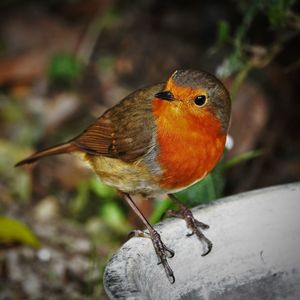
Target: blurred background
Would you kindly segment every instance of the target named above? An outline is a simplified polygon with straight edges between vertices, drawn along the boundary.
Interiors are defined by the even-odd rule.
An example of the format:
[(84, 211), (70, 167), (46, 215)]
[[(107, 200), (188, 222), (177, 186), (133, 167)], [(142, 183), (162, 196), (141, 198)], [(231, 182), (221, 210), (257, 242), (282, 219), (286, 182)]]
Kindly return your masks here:
[[(232, 120), (230, 133), (232, 140), (221, 162), (204, 181), (177, 195), (189, 206), (204, 204), (221, 197), (253, 189), (300, 180), (300, 141), (299, 134), (300, 106), (299, 101), (300, 71), (300, 26), (299, 3), (293, 0), (160, 1), (156, 0), (135, 1), (123, 0), (44, 0), (2, 0), (0, 4), (0, 299), (107, 299), (102, 284), (103, 271), (108, 258), (126, 241), (128, 232), (135, 228), (143, 228), (135, 216), (121, 199), (116, 191), (104, 185), (74, 157), (66, 155), (46, 159), (32, 166), (15, 169), (13, 164), (36, 150), (62, 142), (77, 135), (106, 110), (135, 89), (163, 81), (176, 69), (190, 68), (207, 70), (221, 78), (231, 92), (233, 104)], [(135, 201), (152, 223), (157, 223), (172, 204), (168, 201), (147, 201), (135, 196)]]

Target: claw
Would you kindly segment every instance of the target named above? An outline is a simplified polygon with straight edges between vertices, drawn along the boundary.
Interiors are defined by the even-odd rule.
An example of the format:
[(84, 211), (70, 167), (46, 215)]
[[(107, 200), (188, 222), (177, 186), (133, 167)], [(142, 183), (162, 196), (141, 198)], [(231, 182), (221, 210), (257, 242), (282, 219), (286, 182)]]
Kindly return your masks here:
[(151, 231), (150, 232), (150, 233), (139, 230), (134, 230), (130, 232), (128, 236), (129, 238), (134, 237), (138, 237), (149, 238), (151, 239), (154, 246), (155, 251), (158, 257), (158, 265), (162, 264), (163, 266), (169, 281), (173, 284), (175, 281), (175, 277), (173, 272), (167, 261), (167, 258), (171, 258), (174, 257), (175, 253), (172, 249), (168, 248), (161, 240), (160, 235), (155, 230)]
[(174, 251), (165, 246), (161, 240), (160, 236), (157, 231), (153, 228), (136, 205), (130, 195), (126, 193), (123, 193), (125, 199), (129, 205), (139, 217), (141, 219), (148, 230), (148, 233), (142, 232), (144, 231), (138, 230), (132, 231), (129, 235), (129, 237), (150, 237), (154, 247), (156, 253), (159, 259), (159, 262), (161, 262), (163, 266), (167, 276), (170, 283), (174, 283), (175, 282), (175, 278), (172, 270), (169, 265), (166, 258), (170, 258), (174, 256)]
[(175, 281), (175, 277), (173, 272), (166, 259), (164, 258), (159, 258), (159, 260), (157, 264), (157, 265), (161, 265), (162, 264), (164, 268), (164, 269), (169, 281), (173, 284)]
[[(168, 248), (164, 245), (162, 246), (165, 247), (164, 256), (168, 258), (170, 258), (174, 257), (175, 253), (174, 251)], [(159, 265), (163, 263), (162, 262), (161, 257), (159, 257), (159, 260), (157, 264)]]
[(172, 249), (169, 248), (164, 245), (165, 250), (168, 254), (168, 258), (170, 258), (174, 257), (175, 253)]
[(199, 240), (200, 240), (203, 246), (204, 250), (201, 256), (205, 256), (211, 252), (213, 244), (212, 243), (197, 227), (195, 227), (194, 232), (197, 236)]
[[(202, 233), (200, 229), (204, 230), (209, 228), (209, 225), (206, 224), (199, 221), (195, 219), (192, 213), (189, 209), (184, 207), (180, 211), (181, 217), (183, 217), (186, 222), (187, 226), (191, 231), (186, 234), (187, 237), (189, 237), (195, 234), (196, 234), (198, 238), (201, 242), (203, 244), (204, 250), (201, 256), (205, 256), (211, 252), (213, 244), (210, 240), (206, 238), (206, 236)], [(177, 216), (179, 214), (172, 212), (172, 214)]]
[(175, 282), (175, 278), (172, 270), (169, 265), (167, 261), (167, 258), (172, 258), (175, 254), (175, 252), (166, 246), (161, 240), (160, 235), (155, 231), (151, 231), (150, 234), (155, 250), (156, 253), (159, 259), (158, 264), (158, 265), (162, 264), (163, 266), (170, 283), (174, 283)]
[(204, 236), (205, 243), (206, 241), (207, 250), (202, 253), (201, 256), (205, 256), (209, 254), (211, 252), (213, 244), (212, 243), (212, 242), (205, 237)]
[(195, 223), (197, 226), (198, 227), (199, 227), (204, 230), (209, 229), (209, 225), (206, 224), (201, 222), (196, 219), (194, 219)]
[(162, 263), (164, 268), (169, 281), (171, 284), (175, 283), (175, 278), (174, 274), (167, 261), (168, 260), (163, 260)]
[(192, 232), (189, 232), (185, 235), (188, 237), (193, 236), (191, 235), (195, 235), (194, 234), (193, 230)]

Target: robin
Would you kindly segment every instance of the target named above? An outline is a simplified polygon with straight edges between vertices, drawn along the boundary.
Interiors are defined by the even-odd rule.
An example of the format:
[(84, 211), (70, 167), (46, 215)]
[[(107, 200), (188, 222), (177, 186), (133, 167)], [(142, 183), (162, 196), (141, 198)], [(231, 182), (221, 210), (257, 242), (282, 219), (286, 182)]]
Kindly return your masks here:
[[(174, 72), (166, 82), (137, 90), (126, 97), (116, 105), (108, 110), (78, 136), (65, 143), (37, 152), (16, 164), (16, 166), (32, 163), (46, 156), (68, 153), (72, 153), (78, 156), (88, 164), (105, 184), (112, 186), (119, 190), (124, 198), (148, 229), (148, 235), (151, 239), (156, 253), (171, 283), (176, 281), (167, 259), (174, 256), (174, 251), (170, 249), (163, 243), (159, 234), (150, 224), (133, 201), (131, 195), (140, 194), (150, 199), (160, 194), (168, 194), (169, 198), (179, 204), (179, 212), (171, 211), (170, 215), (179, 216), (185, 219), (187, 226), (191, 231), (190, 235), (195, 234), (205, 247), (203, 256), (208, 254), (212, 248), (212, 244), (200, 230), (209, 228), (209, 226), (195, 219), (190, 210), (180, 203), (173, 193), (186, 188), (205, 177), (215, 167), (223, 152), (230, 118), (231, 104), (229, 93), (220, 81), (215, 77), (207, 72), (194, 70), (179, 70)], [(144, 232), (134, 230), (133, 236), (146, 236)]]

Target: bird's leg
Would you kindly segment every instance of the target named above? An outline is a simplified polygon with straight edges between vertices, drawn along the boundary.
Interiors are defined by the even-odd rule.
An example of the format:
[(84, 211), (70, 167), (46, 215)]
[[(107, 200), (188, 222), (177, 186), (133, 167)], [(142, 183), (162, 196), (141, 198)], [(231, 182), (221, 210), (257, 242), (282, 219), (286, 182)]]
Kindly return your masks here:
[(204, 230), (209, 228), (209, 225), (206, 224), (201, 222), (194, 218), (194, 217), (190, 209), (189, 209), (185, 206), (172, 194), (168, 194), (169, 198), (176, 203), (179, 207), (179, 212), (175, 212), (171, 210), (168, 211), (166, 215), (176, 217), (182, 218), (186, 221), (187, 227), (192, 231), (189, 233), (187, 233), (187, 236), (191, 236), (195, 234), (204, 246), (204, 251), (202, 255), (203, 256), (207, 255), (211, 250), (213, 245), (211, 241), (204, 235), (200, 229), (204, 229)]
[(149, 237), (153, 244), (154, 248), (159, 260), (157, 264), (162, 264), (168, 278), (171, 283), (175, 283), (175, 278), (173, 272), (168, 263), (167, 258), (172, 258), (175, 254), (173, 250), (169, 249), (161, 240), (159, 233), (153, 228), (136, 205), (129, 194), (123, 193), (124, 197), (128, 204), (142, 221), (150, 233), (146, 233), (142, 231), (138, 230), (131, 232), (130, 236), (143, 237)]

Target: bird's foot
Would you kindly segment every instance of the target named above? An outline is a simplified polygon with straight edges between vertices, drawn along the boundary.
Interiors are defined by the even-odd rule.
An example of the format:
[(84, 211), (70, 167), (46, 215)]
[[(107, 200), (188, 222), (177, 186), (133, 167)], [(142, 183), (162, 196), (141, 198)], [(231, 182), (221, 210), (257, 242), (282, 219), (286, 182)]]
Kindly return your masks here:
[(151, 239), (156, 253), (158, 258), (158, 264), (162, 264), (163, 267), (170, 282), (170, 283), (174, 283), (175, 281), (175, 277), (173, 272), (171, 268), (168, 263), (167, 258), (172, 258), (175, 254), (175, 252), (169, 248), (163, 243), (159, 234), (156, 230), (150, 230), (150, 233), (139, 230), (135, 230), (131, 232), (130, 231), (129, 237), (144, 237), (149, 238)]
[(175, 281), (175, 277), (172, 270), (169, 265), (167, 259), (168, 258), (172, 258), (175, 254), (175, 252), (169, 248), (161, 241), (161, 237), (157, 231), (153, 230), (154, 231), (150, 231), (150, 234), (152, 242), (159, 260), (158, 263), (163, 265), (165, 271), (170, 283), (174, 283)]
[(210, 253), (213, 245), (211, 241), (202, 233), (201, 229), (205, 230), (209, 228), (209, 225), (206, 224), (201, 222), (194, 218), (194, 217), (190, 209), (189, 209), (185, 207), (181, 208), (179, 212), (176, 212), (170, 209), (167, 213), (168, 216), (170, 216), (182, 218), (186, 221), (187, 227), (192, 231), (188, 233), (187, 234), (188, 237), (193, 235), (195, 234), (198, 238), (202, 244), (204, 249), (202, 256), (204, 256)]

